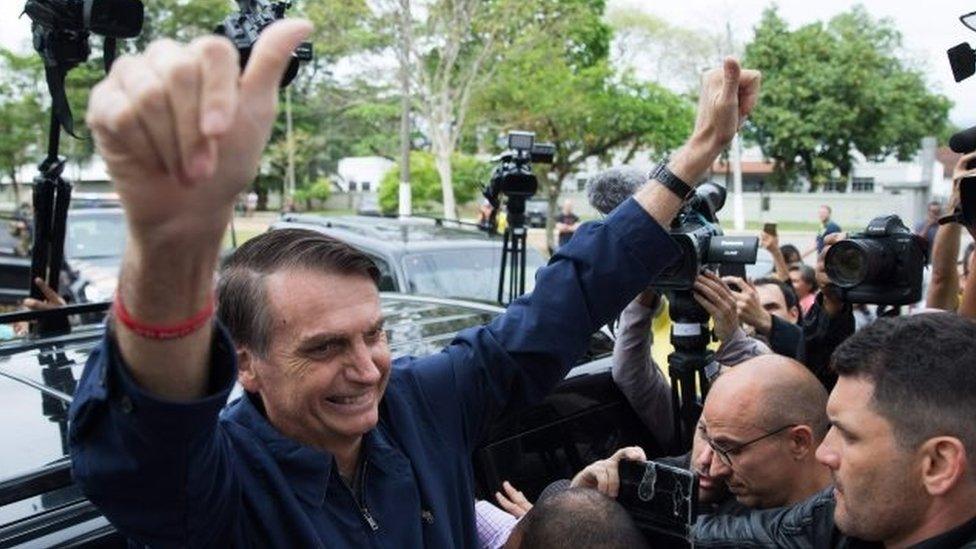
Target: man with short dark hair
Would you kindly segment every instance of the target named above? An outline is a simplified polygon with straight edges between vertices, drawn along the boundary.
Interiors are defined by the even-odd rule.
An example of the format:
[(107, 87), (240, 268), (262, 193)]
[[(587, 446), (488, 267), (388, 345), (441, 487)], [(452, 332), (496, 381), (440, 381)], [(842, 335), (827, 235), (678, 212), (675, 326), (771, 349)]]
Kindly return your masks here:
[(834, 354), (833, 365), (839, 377), (826, 409), (833, 427), (817, 452), (818, 460), (831, 470), (835, 486), (836, 507), (834, 517), (838, 529), (850, 537), (883, 542), (890, 547), (907, 547), (925, 542), (933, 546), (976, 545), (976, 368), (976, 323), (949, 313), (934, 313), (880, 320), (847, 340)]
[[(578, 361), (593, 334), (676, 259), (677, 249), (665, 230), (689, 192), (733, 137), (758, 97), (759, 75), (730, 60), (704, 77), (698, 119), (691, 138), (644, 187), (601, 222), (585, 225), (539, 274), (537, 290), (518, 299), (488, 325), (462, 331), (442, 352), (429, 356), (391, 359), (374, 268), (355, 250), (310, 231), (262, 234), (240, 248), (228, 265), (220, 289), (219, 317), (229, 323), (232, 335), (214, 317), (213, 273), (236, 195), (254, 178), (273, 125), (281, 79), (296, 47), (312, 33), (308, 22), (288, 20), (269, 25), (252, 49), (244, 71), (231, 41), (207, 35), (186, 46), (168, 40), (151, 44), (143, 55), (119, 57), (108, 77), (94, 88), (86, 118), (126, 210), (128, 237), (111, 327), (89, 358), (71, 406), (70, 439), (73, 479), (120, 533), (139, 545), (207, 547), (471, 547), (476, 543), (472, 454), (496, 417), (542, 400)], [(246, 393), (223, 409), (236, 380)]]
[(797, 296), (790, 284), (772, 277), (756, 279), (751, 284), (737, 277), (723, 277), (724, 281), (735, 286), (733, 292), (737, 305), (739, 317), (744, 323), (753, 327), (757, 334), (767, 339), (773, 352), (804, 362), (805, 355), (804, 336), (800, 323), (802, 315)]
[(506, 549), (524, 548), (529, 549), (564, 549), (570, 547), (585, 549), (638, 549), (648, 547), (648, 543), (627, 512), (619, 503), (595, 490), (587, 488), (570, 488), (543, 498), (525, 515), (505, 545)]

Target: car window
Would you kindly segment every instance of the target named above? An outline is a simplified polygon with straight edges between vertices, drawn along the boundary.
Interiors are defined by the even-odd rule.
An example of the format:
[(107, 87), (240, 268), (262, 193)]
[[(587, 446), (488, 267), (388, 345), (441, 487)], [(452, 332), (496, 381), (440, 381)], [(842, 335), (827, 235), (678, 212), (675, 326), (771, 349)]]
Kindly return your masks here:
[(379, 291), (384, 292), (393, 292), (397, 291), (396, 281), (392, 273), (392, 271), (388, 262), (370, 254), (370, 258), (378, 268), (380, 273), (379, 285)]
[(69, 258), (82, 259), (88, 259), (110, 257), (120, 257), (124, 250), (126, 238), (126, 230), (124, 218), (121, 212), (117, 215), (72, 216), (68, 219), (66, 235), (65, 256)]
[[(407, 293), (444, 297), (488, 301), (496, 301), (497, 297), (501, 256), (501, 248), (490, 248), (485, 247), (459, 250), (440, 250), (411, 254), (404, 257), (402, 261), (407, 281)], [(526, 258), (526, 291), (530, 292), (534, 288), (536, 271), (545, 265), (545, 260), (537, 250), (529, 248)]]

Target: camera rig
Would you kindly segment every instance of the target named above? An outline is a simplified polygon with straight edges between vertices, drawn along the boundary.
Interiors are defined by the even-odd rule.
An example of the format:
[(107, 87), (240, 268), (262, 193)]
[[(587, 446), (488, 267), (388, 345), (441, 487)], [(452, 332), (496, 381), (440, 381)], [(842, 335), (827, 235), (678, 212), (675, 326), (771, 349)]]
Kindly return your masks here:
[[(239, 51), (239, 56), (242, 69), (246, 66), (253, 47), (263, 29), (278, 20), (284, 18), (286, 11), (293, 6), (291, 2), (282, 1), (270, 2), (266, 0), (237, 0), (239, 8), (238, 12), (231, 14), (215, 29), (215, 33), (227, 37)], [(282, 79), (281, 88), (287, 87), (297, 75), (301, 63), (311, 61), (313, 57), (313, 48), (311, 42), (304, 42), (297, 48), (289, 65)]]
[[(43, 300), (42, 292), (33, 281), (38, 278), (44, 280), (54, 291), (58, 291), (62, 267), (67, 213), (73, 185), (61, 177), (65, 166), (65, 159), (59, 155), (61, 128), (74, 136), (73, 118), (66, 96), (65, 79), (69, 71), (87, 60), (90, 54), (89, 37), (92, 32), (104, 36), (104, 66), (107, 73), (115, 59), (116, 39), (137, 37), (142, 29), (144, 7), (140, 0), (28, 0), (23, 11), (32, 19), (33, 46), (44, 60), (46, 81), (52, 100), (47, 155), (39, 166), (33, 189), (34, 226), (29, 287), (31, 297)], [(40, 336), (70, 331), (66, 315), (40, 319), (35, 329)]]
[[(532, 162), (552, 163), (555, 157), (555, 146), (547, 143), (536, 143), (534, 132), (512, 131), (507, 136), (508, 150), (493, 160), (498, 163), (483, 194), (492, 207), (488, 225), (490, 234), (495, 232), (497, 214), (501, 205), (501, 196), (505, 194), (508, 224), (504, 233), (501, 267), (499, 277), (498, 302), (503, 305), (510, 303), (525, 292), (527, 230), (524, 225), (526, 201), (538, 191), (538, 181), (532, 169)], [(506, 277), (508, 281), (507, 301), (505, 291)]]

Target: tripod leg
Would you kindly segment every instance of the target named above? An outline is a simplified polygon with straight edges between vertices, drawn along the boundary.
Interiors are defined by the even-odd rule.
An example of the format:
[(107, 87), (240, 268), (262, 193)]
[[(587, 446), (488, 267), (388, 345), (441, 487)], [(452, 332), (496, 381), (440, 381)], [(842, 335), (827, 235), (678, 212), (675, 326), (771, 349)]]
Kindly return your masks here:
[(501, 259), (501, 266), (499, 274), (498, 299), (499, 304), (503, 305), (507, 304), (504, 300), (504, 291), (506, 276), (506, 270), (507, 258), (509, 250), (510, 229), (506, 229), (503, 236), (503, 243)]

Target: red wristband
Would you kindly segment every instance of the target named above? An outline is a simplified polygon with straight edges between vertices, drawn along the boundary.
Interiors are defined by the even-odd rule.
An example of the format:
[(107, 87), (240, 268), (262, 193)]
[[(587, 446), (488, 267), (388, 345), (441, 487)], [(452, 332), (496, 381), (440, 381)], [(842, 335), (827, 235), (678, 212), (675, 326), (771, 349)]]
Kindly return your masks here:
[(211, 296), (204, 308), (189, 319), (171, 326), (157, 326), (145, 324), (133, 318), (125, 306), (121, 296), (121, 292), (117, 290), (113, 304), (113, 314), (116, 319), (129, 330), (144, 338), (159, 340), (169, 340), (183, 338), (198, 330), (206, 324), (213, 316), (215, 307), (214, 298)]

